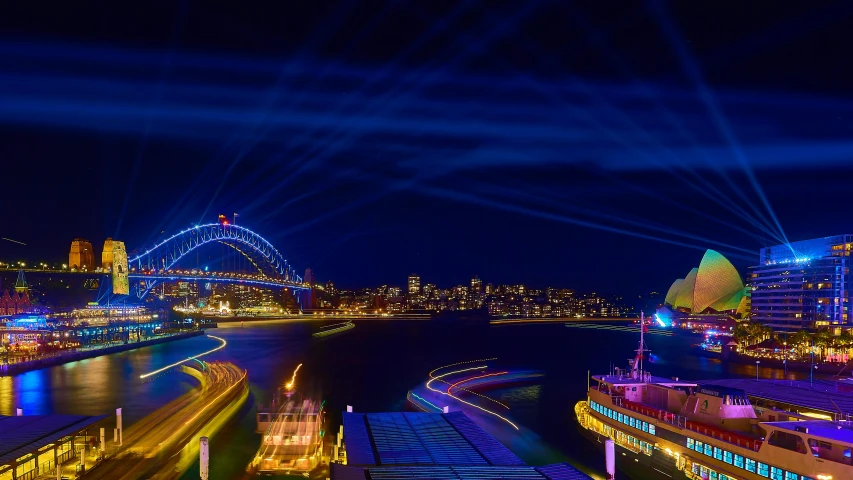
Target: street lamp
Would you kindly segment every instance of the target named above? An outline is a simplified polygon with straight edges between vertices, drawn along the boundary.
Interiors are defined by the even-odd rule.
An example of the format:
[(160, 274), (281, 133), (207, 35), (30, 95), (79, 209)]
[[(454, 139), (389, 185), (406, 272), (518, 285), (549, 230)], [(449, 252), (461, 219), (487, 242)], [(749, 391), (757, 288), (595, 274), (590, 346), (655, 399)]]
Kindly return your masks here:
[(756, 360), (756, 379), (758, 382), (759, 378), (759, 368), (760, 360)]

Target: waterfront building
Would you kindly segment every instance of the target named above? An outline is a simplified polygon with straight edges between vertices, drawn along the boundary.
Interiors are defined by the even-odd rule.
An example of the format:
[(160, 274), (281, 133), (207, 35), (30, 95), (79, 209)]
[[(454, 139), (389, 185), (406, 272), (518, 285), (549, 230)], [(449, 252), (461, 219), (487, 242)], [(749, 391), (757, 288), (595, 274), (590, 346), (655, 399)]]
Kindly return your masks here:
[(75, 270), (94, 271), (95, 267), (94, 256), (94, 251), (91, 242), (81, 238), (77, 238), (72, 241), (69, 256), (69, 260), (68, 264), (70, 269)]
[(744, 318), (750, 312), (750, 298), (749, 293), (735, 267), (721, 254), (713, 250), (706, 250), (698, 268), (692, 268), (684, 278), (675, 280), (666, 294), (663, 306), (658, 309), (655, 316), (658, 322), (666, 325), (687, 326), (687, 324), (727, 324), (731, 318)]
[(4, 290), (0, 296), (0, 315), (13, 315), (30, 312), (31, 304), (28, 291), (21, 292)]
[(527, 465), (497, 440), (477, 425), (462, 411), (446, 413), (398, 412), (364, 414), (348, 412), (343, 414), (342, 436), (333, 448), (330, 475), (331, 480), (438, 478), (446, 479), (511, 478), (534, 480), (588, 480), (592, 478), (566, 463), (536, 467)]
[(94, 450), (94, 445), (89, 446), (89, 439), (96, 437), (99, 427), (112, 427), (104, 421), (108, 416), (46, 415), (34, 415), (32, 416), (0, 416), (0, 479), (68, 478), (57, 472), (57, 464), (61, 466), (65, 463), (80, 463), (77, 459), (80, 453), (94, 457), (92, 451), (85, 454), (85, 450)]
[(753, 267), (751, 276), (752, 296), (752, 315), (754, 320), (779, 330), (794, 330), (827, 326), (848, 326), (852, 324), (849, 311), (851, 296), (850, 254), (853, 249), (853, 235), (837, 235), (765, 247), (760, 250), (759, 265)]

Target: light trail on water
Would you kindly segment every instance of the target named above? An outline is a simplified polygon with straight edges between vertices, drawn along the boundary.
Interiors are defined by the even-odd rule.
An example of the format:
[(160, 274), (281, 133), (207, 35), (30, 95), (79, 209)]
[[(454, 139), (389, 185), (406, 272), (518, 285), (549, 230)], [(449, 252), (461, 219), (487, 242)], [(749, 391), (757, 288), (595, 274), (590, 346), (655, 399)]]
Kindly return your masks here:
[[(446, 367), (441, 367), (430, 372), (430, 379), (426, 383), (426, 387), (430, 390), (443, 395), (447, 395), (460, 402), (478, 409), (499, 418), (507, 423), (517, 430), (519, 430), (519, 427), (507, 418), (480, 406), (464, 400), (449, 393), (449, 387), (447, 391), (442, 391), (431, 387), (431, 383), (434, 381), (450, 375), (476, 370), (480, 370), (488, 368), (485, 364), (480, 366), (472, 367), (449, 372), (436, 376), (431, 375), (436, 371)], [(449, 366), (468, 363), (473, 363), (477, 361), (470, 361), (466, 362), (460, 362), (456, 364), (448, 365)]]
[(152, 376), (189, 361), (195, 360), (206, 355), (213, 353), (224, 348), (228, 344), (224, 339), (212, 335), (208, 335), (209, 338), (217, 339), (222, 344), (215, 348), (194, 356), (188, 357), (185, 359), (175, 363), (166, 366), (151, 372), (145, 374), (141, 374), (139, 378), (142, 379)]
[(239, 380), (228, 387), (210, 402), (209, 402), (192, 417), (188, 420), (184, 422), (184, 425), (188, 425), (200, 415), (209, 407), (218, 401), (219, 398), (226, 394), (232, 389), (238, 385), (240, 385), (247, 375), (247, 371), (244, 370), (242, 375)]

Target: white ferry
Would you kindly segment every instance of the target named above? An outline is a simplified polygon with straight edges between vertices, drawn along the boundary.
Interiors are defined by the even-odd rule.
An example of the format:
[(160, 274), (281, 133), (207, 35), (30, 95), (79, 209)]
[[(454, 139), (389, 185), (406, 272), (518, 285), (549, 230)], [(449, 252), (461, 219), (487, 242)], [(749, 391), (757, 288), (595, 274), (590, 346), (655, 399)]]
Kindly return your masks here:
[[(761, 479), (782, 480), (832, 480), (853, 479), (853, 422), (828, 419), (817, 420), (806, 414), (811, 405), (805, 404), (798, 408), (798, 395), (789, 395), (771, 409), (755, 407), (745, 390), (656, 377), (643, 370), (642, 356), (647, 350), (641, 337), (636, 357), (625, 370), (616, 369), (610, 375), (592, 375), (587, 400), (576, 403), (575, 410), (582, 431), (595, 441), (601, 442), (610, 437), (616, 445), (617, 463), (624, 471), (637, 472), (639, 478), (669, 478), (703, 480)], [(810, 396), (804, 393), (801, 402)]]

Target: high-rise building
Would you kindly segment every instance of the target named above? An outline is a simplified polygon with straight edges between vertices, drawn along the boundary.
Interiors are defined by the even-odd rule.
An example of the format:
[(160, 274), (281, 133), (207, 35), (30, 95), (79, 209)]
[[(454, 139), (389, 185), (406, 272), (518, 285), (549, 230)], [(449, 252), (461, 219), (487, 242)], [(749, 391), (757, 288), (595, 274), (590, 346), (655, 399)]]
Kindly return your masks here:
[(481, 279), (476, 275), (471, 279), (471, 287), (470, 292), (473, 294), (480, 294), (482, 291), (483, 284)]
[(415, 274), (411, 274), (408, 278), (408, 293), (411, 295), (418, 295), (420, 292), (420, 276)]
[(75, 238), (72, 242), (69, 254), (69, 268), (77, 270), (93, 271), (95, 268), (93, 245), (87, 240), (79, 238)]
[(850, 270), (853, 247), (853, 235), (838, 235), (762, 248), (760, 252), (759, 265), (754, 267), (751, 275), (753, 319), (775, 329), (792, 330), (833, 325), (852, 325), (850, 313), (851, 295), (850, 283), (853, 279)]
[(432, 298), (433, 294), (436, 290), (436, 285), (434, 284), (425, 284), (423, 287), (423, 294), (426, 299)]

